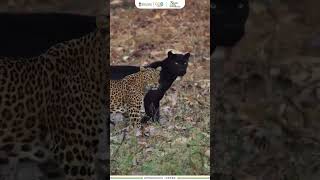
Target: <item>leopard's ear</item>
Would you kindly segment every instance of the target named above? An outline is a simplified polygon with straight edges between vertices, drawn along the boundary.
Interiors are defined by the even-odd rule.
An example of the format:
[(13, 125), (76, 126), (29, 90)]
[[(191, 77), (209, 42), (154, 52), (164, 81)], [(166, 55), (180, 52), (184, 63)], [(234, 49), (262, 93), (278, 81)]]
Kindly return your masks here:
[(141, 66), (140, 67), (140, 71), (145, 71), (147, 69), (145, 67)]
[(156, 68), (157, 71), (161, 71), (162, 69), (162, 67), (160, 66)]

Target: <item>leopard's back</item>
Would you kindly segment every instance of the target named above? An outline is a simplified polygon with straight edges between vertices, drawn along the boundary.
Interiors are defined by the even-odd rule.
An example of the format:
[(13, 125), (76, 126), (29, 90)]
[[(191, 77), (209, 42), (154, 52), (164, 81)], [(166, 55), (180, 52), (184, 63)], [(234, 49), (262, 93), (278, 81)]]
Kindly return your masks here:
[(161, 68), (156, 69), (150, 68), (140, 68), (142, 69), (138, 72), (127, 76), (123, 79), (119, 80), (110, 80), (110, 113), (122, 113), (126, 115), (124, 116), (129, 116), (129, 119), (135, 119), (135, 121), (140, 118), (141, 114), (140, 113), (141, 106), (143, 105), (143, 100), (144, 96), (150, 89), (159, 87), (159, 83), (160, 75)]
[(60, 43), (52, 47), (45, 53), (37, 57), (24, 59), (16, 58), (0, 58), (0, 153), (5, 154), (6, 158), (24, 159), (25, 158), (40, 162), (46, 161), (52, 158), (61, 165), (64, 170), (67, 180), (72, 180), (76, 179), (89, 180), (94, 179), (94, 157), (97, 150), (97, 146), (99, 135), (103, 122), (100, 117), (103, 107), (101, 102), (102, 86), (102, 76), (106, 75), (102, 68), (102, 63), (105, 59), (105, 55), (101, 53), (102, 49), (101, 36), (98, 30), (80, 38)]

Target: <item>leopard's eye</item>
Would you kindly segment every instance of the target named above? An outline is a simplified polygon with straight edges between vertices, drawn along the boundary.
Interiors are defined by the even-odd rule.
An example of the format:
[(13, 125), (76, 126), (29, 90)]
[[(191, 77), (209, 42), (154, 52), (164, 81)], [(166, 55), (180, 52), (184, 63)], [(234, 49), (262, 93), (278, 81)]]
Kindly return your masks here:
[(177, 65), (180, 63), (176, 62), (174, 63)]
[(240, 9), (244, 7), (244, 4), (243, 3), (239, 3), (238, 6), (239, 10)]

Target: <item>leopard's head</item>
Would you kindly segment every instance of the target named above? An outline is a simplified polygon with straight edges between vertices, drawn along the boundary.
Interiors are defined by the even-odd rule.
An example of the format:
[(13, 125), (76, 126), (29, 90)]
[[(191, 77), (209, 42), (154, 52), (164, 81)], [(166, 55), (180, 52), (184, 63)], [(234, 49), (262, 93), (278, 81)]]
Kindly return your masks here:
[(146, 91), (150, 90), (154, 90), (158, 89), (160, 85), (159, 83), (161, 67), (155, 68), (157, 69), (151, 68), (140, 67), (140, 70), (144, 75), (145, 89)]

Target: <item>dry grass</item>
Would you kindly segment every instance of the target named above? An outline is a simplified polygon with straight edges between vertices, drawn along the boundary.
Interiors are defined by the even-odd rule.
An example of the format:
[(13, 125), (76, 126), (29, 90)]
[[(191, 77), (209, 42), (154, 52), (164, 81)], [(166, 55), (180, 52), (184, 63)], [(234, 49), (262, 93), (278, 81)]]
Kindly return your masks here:
[(122, 125), (117, 125), (114, 132), (111, 134), (112, 138), (111, 145), (111, 173), (121, 175), (139, 174), (168, 175), (182, 174), (187, 175), (204, 175), (209, 174), (209, 125), (210, 115), (209, 104), (210, 90), (209, 71), (210, 67), (209, 56), (210, 37), (209, 32), (209, 0), (201, 1), (189, 0), (183, 10), (139, 10), (131, 6), (121, 6), (116, 8), (112, 8), (111, 15), (111, 64), (118, 64), (143, 65), (158, 60), (164, 59), (168, 50), (172, 49), (179, 52), (190, 52), (192, 55), (189, 65), (187, 74), (179, 81), (175, 81), (172, 87), (161, 102), (161, 124), (155, 123), (150, 123), (148, 127), (151, 135), (145, 139), (137, 138), (134, 134), (128, 135), (124, 143), (119, 147), (119, 136), (115, 135), (115, 131), (120, 129)]

